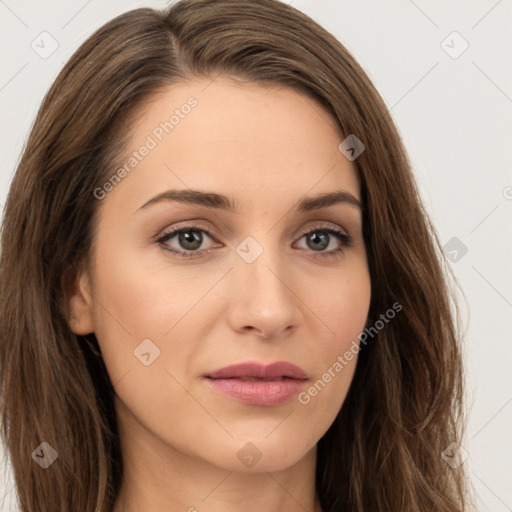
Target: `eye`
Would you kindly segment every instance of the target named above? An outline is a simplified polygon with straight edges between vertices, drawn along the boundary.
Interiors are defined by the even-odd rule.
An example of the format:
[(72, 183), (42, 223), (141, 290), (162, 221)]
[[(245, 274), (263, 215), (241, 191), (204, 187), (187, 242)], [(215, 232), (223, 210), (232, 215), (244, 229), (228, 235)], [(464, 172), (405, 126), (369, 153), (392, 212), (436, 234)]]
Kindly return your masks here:
[[(352, 246), (352, 240), (349, 235), (329, 225), (325, 225), (316, 227), (302, 234), (301, 239), (305, 238), (306, 248), (312, 248), (314, 257), (340, 257), (346, 248)], [(335, 241), (338, 241), (339, 246), (328, 251), (323, 252)]]
[[(179, 228), (174, 228), (166, 232), (157, 241), (157, 243), (162, 245), (168, 251), (183, 257), (190, 257), (205, 252), (207, 249), (198, 250), (201, 246), (204, 240), (203, 234), (204, 232), (209, 239), (211, 237), (208, 231), (198, 226), (193, 226), (192, 225)], [(179, 245), (178, 250), (169, 247), (169, 241), (174, 238), (176, 238), (176, 241)], [(185, 251), (192, 251), (190, 252), (183, 252)]]
[[(195, 225), (182, 226), (184, 227), (172, 228), (155, 241), (166, 250), (181, 257), (195, 257), (200, 256), (208, 251), (212, 246), (200, 249), (206, 237), (212, 240), (212, 237), (207, 230)], [(342, 231), (329, 225), (322, 225), (309, 230), (303, 233), (298, 241), (300, 241), (304, 238), (307, 245), (306, 249), (311, 249), (313, 257), (341, 257), (346, 247), (352, 246), (352, 240), (350, 236)], [(336, 240), (339, 246), (327, 251), (325, 249), (329, 248)], [(174, 243), (178, 245), (178, 247), (169, 243), (174, 239), (176, 239)]]

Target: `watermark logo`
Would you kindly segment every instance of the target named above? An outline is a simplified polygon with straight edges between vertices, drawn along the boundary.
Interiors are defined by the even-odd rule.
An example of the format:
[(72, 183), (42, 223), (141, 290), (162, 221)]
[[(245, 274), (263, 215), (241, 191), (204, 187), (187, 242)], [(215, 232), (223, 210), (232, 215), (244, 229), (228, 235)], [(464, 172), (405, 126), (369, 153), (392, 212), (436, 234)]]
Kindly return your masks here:
[(31, 43), (31, 47), (35, 53), (39, 54), (39, 57), (45, 60), (47, 59), (58, 49), (59, 45), (56, 39), (52, 36), (46, 31), (42, 31)]
[(358, 156), (365, 151), (365, 146), (363, 142), (353, 134), (351, 134), (346, 138), (344, 139), (342, 143), (339, 144), (338, 148), (341, 153), (350, 161), (356, 160)]
[(469, 456), (469, 452), (466, 450), (459, 444), (453, 441), (441, 454), (442, 459), (453, 469), (456, 469), (460, 466), (466, 461)]
[(150, 339), (145, 339), (135, 348), (134, 353), (135, 357), (140, 360), (143, 365), (149, 366), (159, 357), (161, 352), (157, 345), (153, 343)]
[(236, 253), (249, 264), (255, 261), (263, 252), (263, 247), (252, 237), (248, 235), (236, 248)]
[(58, 457), (58, 453), (48, 442), (43, 442), (33, 451), (31, 455), (34, 461), (38, 463), (43, 469), (47, 469)]
[(262, 453), (252, 442), (247, 442), (237, 453), (238, 458), (246, 467), (251, 468), (262, 458)]
[(446, 256), (452, 263), (456, 263), (460, 261), (464, 257), (468, 251), (467, 247), (458, 237), (453, 237), (443, 246), (443, 250)]
[(453, 31), (442, 41), (440, 45), (443, 50), (453, 59), (457, 59), (469, 48), (469, 44), (465, 38), (457, 31)]

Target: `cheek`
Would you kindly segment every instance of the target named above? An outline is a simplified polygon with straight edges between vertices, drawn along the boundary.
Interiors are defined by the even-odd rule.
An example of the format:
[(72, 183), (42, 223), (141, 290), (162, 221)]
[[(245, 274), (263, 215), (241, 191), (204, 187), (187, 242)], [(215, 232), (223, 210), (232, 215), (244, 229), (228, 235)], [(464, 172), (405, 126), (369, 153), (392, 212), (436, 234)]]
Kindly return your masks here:
[[(110, 237), (106, 237), (97, 244), (102, 249), (95, 254), (94, 296), (95, 302), (94, 315), (95, 331), (111, 380), (115, 382), (131, 371), (133, 379), (140, 369), (146, 363), (164, 373), (164, 382), (170, 378), (162, 369), (168, 369), (180, 379), (186, 368), (192, 367), (197, 354), (204, 350), (203, 344), (207, 338), (212, 318), (217, 318), (210, 308), (212, 299), (216, 292), (215, 285), (229, 267), (219, 266), (202, 271), (200, 279), (190, 266), (176, 264), (164, 254), (147, 247), (127, 247), (121, 251), (122, 240), (115, 241), (112, 232)], [(148, 381), (148, 388), (159, 389), (161, 383)], [(205, 297), (209, 290), (215, 292)]]
[[(126, 252), (114, 260), (98, 255), (96, 268), (101, 270), (96, 275), (95, 331), (110, 379), (116, 390), (117, 398), (123, 405), (121, 410), (133, 414), (143, 424), (154, 429), (158, 425), (172, 425), (176, 420), (175, 412), (177, 408), (186, 416), (193, 418), (198, 417), (198, 423), (208, 421), (181, 383), (185, 383), (183, 372), (193, 364), (195, 354), (202, 349), (198, 345), (205, 338), (193, 334), (193, 325), (198, 325), (197, 318), (191, 323), (195, 313), (193, 306), (204, 292), (205, 286), (190, 280), (176, 268), (174, 272), (162, 269), (161, 262), (158, 266), (145, 263), (139, 254)], [(186, 440), (190, 432), (180, 431), (180, 439)], [(103, 254), (109, 254), (107, 245)]]
[(311, 415), (329, 416), (327, 422), (333, 421), (343, 403), (353, 378), (357, 363), (360, 346), (359, 336), (365, 327), (369, 310), (371, 295), (371, 284), (366, 265), (361, 265), (358, 269), (338, 280), (331, 280), (336, 284), (330, 284), (322, 294), (319, 290), (313, 295), (315, 312), (329, 328), (325, 337), (321, 341), (322, 350), (318, 350), (320, 365), (311, 385), (298, 399), (300, 404), (310, 409)]
[[(187, 295), (194, 292), (188, 287), (183, 287), (178, 272), (172, 283), (162, 278), (162, 273), (141, 257), (140, 251), (136, 251), (132, 248), (123, 250), (121, 242), (112, 236), (100, 239), (97, 247), (101, 248), (95, 255), (94, 291), (93, 289), (95, 333), (111, 376), (112, 381), (129, 371), (139, 367), (149, 360), (161, 362), (165, 353), (163, 343), (170, 335), (166, 336), (186, 313)], [(141, 362), (141, 356), (149, 352), (150, 356), (144, 356)], [(182, 291), (176, 293), (177, 288)], [(179, 351), (179, 344), (175, 348)]]
[(313, 295), (312, 309), (315, 308), (315, 312), (321, 319), (325, 319), (325, 323), (329, 329), (328, 334), (325, 338), (324, 355), (329, 357), (324, 363), (332, 363), (333, 359), (352, 345), (354, 341), (358, 342), (358, 336), (364, 329), (369, 311), (371, 296), (371, 284), (368, 269), (362, 258), (354, 265), (337, 278), (326, 281), (326, 287), (321, 290), (320, 286)]
[(119, 235), (117, 245), (114, 240), (102, 240), (97, 244), (102, 250), (97, 252), (95, 260), (95, 293), (104, 307), (99, 306), (95, 311), (100, 329), (120, 329), (130, 333), (134, 339), (151, 335), (163, 337), (186, 312), (186, 307), (197, 294), (195, 290), (199, 285), (198, 280), (187, 280), (187, 275), (177, 266), (170, 268), (168, 262), (151, 247), (123, 247), (123, 241)]
[(322, 350), (317, 350), (315, 355), (320, 363), (317, 366), (317, 372), (313, 377), (309, 385), (297, 398), (299, 406), (306, 414), (306, 418), (314, 419), (314, 435), (320, 438), (336, 418), (344, 402), (353, 379), (356, 368), (360, 346), (359, 335), (364, 329), (368, 313), (370, 297), (369, 288), (361, 287), (351, 293), (340, 293), (331, 295), (325, 318), (330, 318), (329, 328), (335, 332), (319, 341)]

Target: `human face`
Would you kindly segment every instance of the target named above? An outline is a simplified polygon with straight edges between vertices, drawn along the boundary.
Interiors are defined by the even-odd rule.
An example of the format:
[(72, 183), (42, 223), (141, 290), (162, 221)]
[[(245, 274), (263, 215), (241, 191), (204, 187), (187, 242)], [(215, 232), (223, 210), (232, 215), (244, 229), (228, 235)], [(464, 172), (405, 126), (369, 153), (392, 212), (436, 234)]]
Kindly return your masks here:
[[(314, 392), (308, 392), (353, 344), (365, 326), (370, 302), (370, 281), (362, 229), (360, 184), (353, 164), (337, 148), (344, 138), (331, 115), (313, 100), (287, 88), (236, 83), (226, 77), (212, 82), (199, 80), (174, 85), (155, 96), (137, 111), (126, 160), (137, 150), (137, 164), (98, 201), (99, 214), (91, 256), (90, 277), (93, 325), (115, 393), (120, 426), (137, 424), (138, 436), (146, 436), (163, 452), (178, 453), (226, 470), (241, 472), (276, 471), (291, 467), (313, 450), (342, 407), (354, 373), (357, 356)], [(213, 372), (230, 365), (249, 362), (265, 365), (284, 361), (300, 367), (305, 379), (268, 382), (207, 378)], [(165, 199), (165, 193), (172, 190), (220, 194), (233, 201), (234, 210), (222, 208), (210, 198), (209, 205)], [(342, 190), (342, 200), (319, 209), (296, 209), (303, 200)], [(167, 134), (161, 125), (177, 109), (179, 118)], [(170, 236), (169, 229), (190, 229), (189, 234)], [(183, 107), (191, 96), (197, 101), (191, 108)], [(258, 462), (252, 467), (247, 455)], [(340, 231), (339, 237), (327, 230)]]

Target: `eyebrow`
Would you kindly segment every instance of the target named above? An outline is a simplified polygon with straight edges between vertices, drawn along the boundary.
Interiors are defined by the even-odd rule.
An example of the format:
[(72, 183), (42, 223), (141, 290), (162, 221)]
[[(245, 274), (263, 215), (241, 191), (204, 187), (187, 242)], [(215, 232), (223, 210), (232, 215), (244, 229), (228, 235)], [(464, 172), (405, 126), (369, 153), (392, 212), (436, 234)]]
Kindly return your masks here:
[[(233, 212), (240, 212), (235, 201), (224, 195), (212, 192), (206, 192), (188, 189), (189, 190), (170, 190), (163, 192), (152, 198), (142, 205), (139, 210), (145, 209), (151, 205), (166, 201), (176, 201), (181, 203), (198, 205)], [(302, 199), (295, 208), (297, 212), (302, 213), (325, 208), (337, 204), (346, 204), (362, 211), (364, 206), (355, 196), (346, 191), (338, 190), (338, 191), (320, 194), (316, 196)]]

